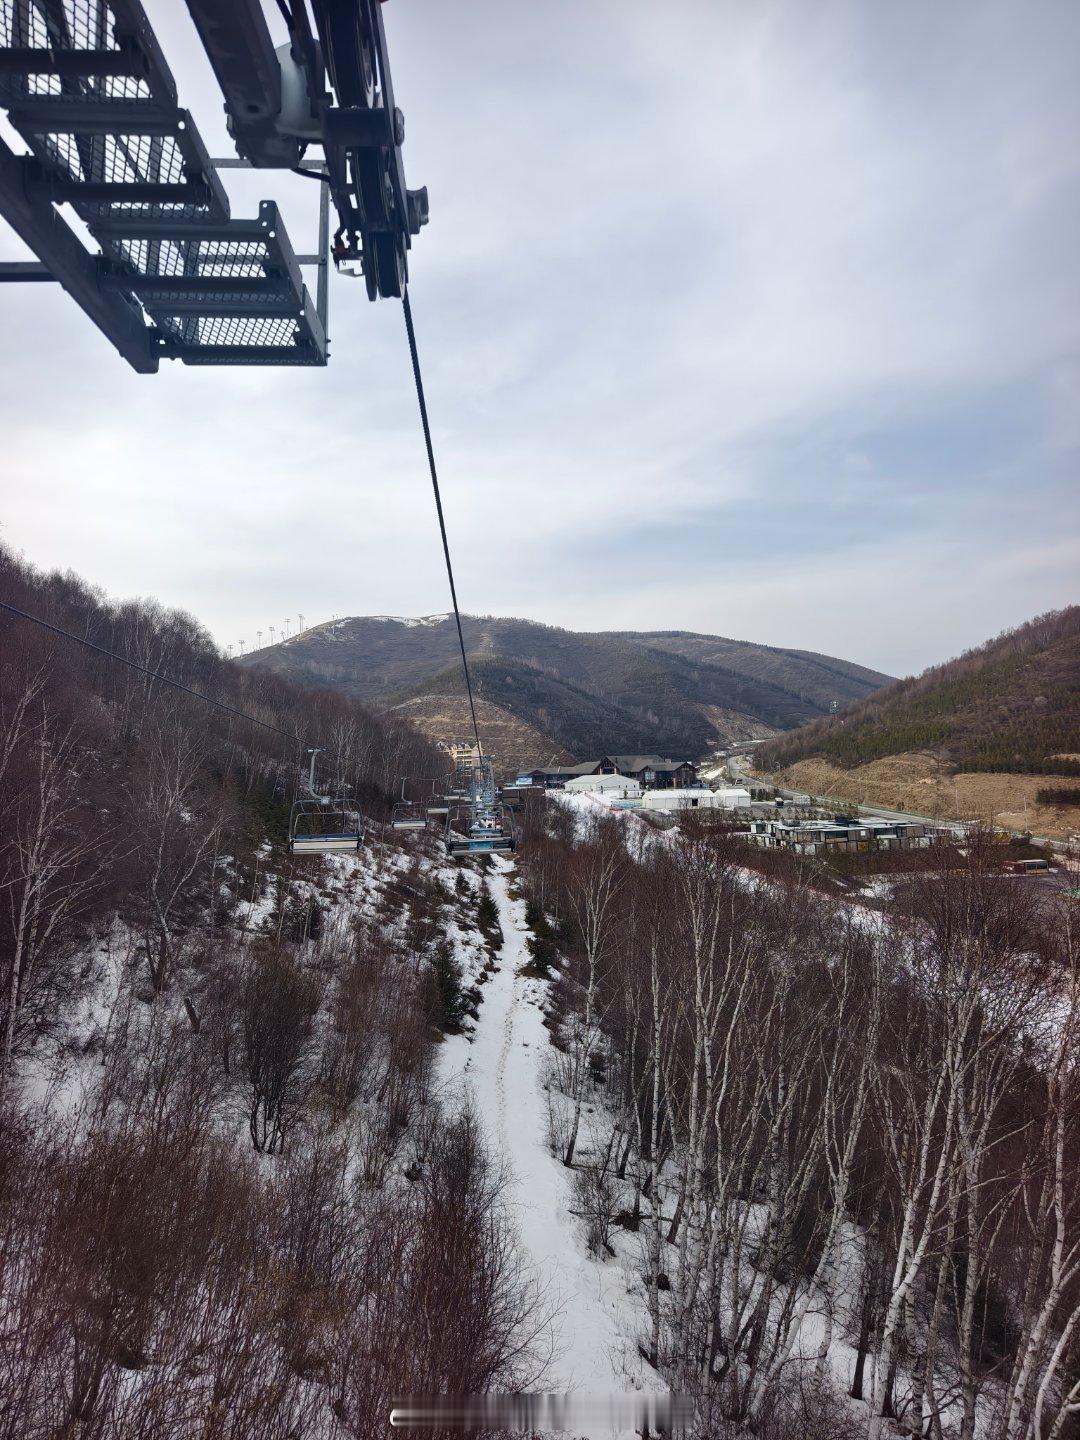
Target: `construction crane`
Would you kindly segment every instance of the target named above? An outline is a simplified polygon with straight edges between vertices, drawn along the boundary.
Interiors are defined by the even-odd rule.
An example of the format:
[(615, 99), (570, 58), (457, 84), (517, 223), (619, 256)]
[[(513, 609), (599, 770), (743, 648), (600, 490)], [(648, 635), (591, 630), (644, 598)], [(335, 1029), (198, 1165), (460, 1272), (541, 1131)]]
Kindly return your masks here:
[[(188, 7), (221, 87), (238, 158), (212, 160), (190, 113), (180, 107), (175, 81), (139, 0), (0, 0), (0, 105), (29, 152), (19, 155), (0, 137), (0, 213), (39, 259), (0, 265), (0, 281), (58, 281), (136, 371), (153, 374), (164, 357), (196, 365), (326, 365), (329, 261), (364, 274), (369, 297), (404, 295), (408, 250), (428, 215), (427, 191), (406, 189), (401, 151), (405, 122), (394, 102), (380, 3), (375, 0), (312, 0), (313, 24), (305, 0), (278, 0), (291, 38), (275, 49), (260, 0), (188, 0)], [(250, 219), (235, 219), (219, 171), (231, 165), (294, 170), (321, 183), (318, 249), (298, 256), (271, 199)], [(67, 204), (100, 248), (93, 250), (56, 207)], [(302, 277), (302, 265), (319, 267), (314, 303)], [(331, 198), (340, 222), (331, 243), (328, 212)], [(321, 158), (306, 159), (313, 144), (322, 147)]]

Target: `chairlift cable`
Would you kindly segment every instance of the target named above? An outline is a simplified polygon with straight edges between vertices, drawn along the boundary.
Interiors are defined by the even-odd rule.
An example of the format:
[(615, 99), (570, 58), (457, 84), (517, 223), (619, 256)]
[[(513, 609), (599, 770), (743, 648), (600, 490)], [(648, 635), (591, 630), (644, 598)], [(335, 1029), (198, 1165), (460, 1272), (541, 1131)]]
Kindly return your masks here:
[(426, 404), (408, 289), (403, 287), (402, 300), (414, 377), (439, 525), (450, 589), (478, 759), (484, 758), (479, 733), (471, 677), (468, 664), (438, 477)]
[(129, 668), (140, 672), (161, 683), (187, 694), (220, 711), (253, 724), (293, 742), (297, 741), (297, 736), (206, 695), (162, 673), (154, 671), (96, 643), (0, 600), (0, 609), (39, 626), (55, 634), (68, 639)]

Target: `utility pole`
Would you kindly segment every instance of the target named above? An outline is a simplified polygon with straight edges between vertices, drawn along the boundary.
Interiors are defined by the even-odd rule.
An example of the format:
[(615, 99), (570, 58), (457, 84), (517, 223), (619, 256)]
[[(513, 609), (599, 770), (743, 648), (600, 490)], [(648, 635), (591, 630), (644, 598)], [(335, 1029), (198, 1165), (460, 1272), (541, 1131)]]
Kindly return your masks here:
[(269, 629), (271, 644), (272, 646), (275, 642), (274, 638), (275, 636), (275, 626), (271, 625), (270, 624)]
[(286, 617), (284, 624), (284, 634), (286, 639), (290, 638), (289, 637), (289, 617)]
[(302, 613), (298, 613), (298, 618), (299, 626), (298, 630), (298, 634), (302, 634), (304, 630), (304, 617)]
[(244, 652), (244, 640), (240, 638), (239, 642), (239, 647), (240, 655), (243, 656)]
[(261, 651), (262, 645), (263, 630), (257, 630), (258, 647)]

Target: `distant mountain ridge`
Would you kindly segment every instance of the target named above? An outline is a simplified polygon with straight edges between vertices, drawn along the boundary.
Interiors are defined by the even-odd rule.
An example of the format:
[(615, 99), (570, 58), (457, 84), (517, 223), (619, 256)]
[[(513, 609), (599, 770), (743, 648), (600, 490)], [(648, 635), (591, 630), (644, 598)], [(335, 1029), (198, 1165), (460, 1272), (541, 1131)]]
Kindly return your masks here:
[(656, 632), (614, 632), (623, 638), (681, 655), (702, 663), (712, 664), (749, 678), (777, 684), (831, 714), (833, 701), (841, 702), (838, 690), (862, 689), (864, 693), (889, 682), (889, 677), (852, 662), (804, 650), (775, 647), (684, 631), (660, 631)]
[[(516, 735), (514, 764), (522, 744), (533, 743), (528, 726), (553, 748), (579, 757), (611, 750), (699, 758), (730, 738), (743, 739), (789, 729), (870, 694), (890, 680), (886, 675), (835, 657), (686, 632), (575, 632), (522, 619), (462, 616), (463, 632), (478, 695), (515, 723), (504, 733)], [(283, 642), (248, 654), (242, 661), (310, 682), (318, 681), (385, 709), (408, 705), (417, 722), (433, 727), (458, 711), (438, 703), (463, 694), (456, 628), (450, 615), (418, 617), (375, 616), (351, 617), (316, 625)]]

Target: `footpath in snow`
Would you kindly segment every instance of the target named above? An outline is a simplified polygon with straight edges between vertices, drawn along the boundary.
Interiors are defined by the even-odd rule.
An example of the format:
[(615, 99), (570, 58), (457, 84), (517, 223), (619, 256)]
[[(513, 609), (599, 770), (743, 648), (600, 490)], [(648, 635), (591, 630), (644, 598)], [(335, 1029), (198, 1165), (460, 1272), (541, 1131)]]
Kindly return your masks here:
[[(441, 1055), (441, 1080), (449, 1100), (460, 1087), (466, 1088), (484, 1125), (489, 1145), (510, 1175), (510, 1206), (527, 1264), (531, 1264), (546, 1288), (548, 1304), (556, 1310), (554, 1325), (555, 1356), (550, 1370), (550, 1390), (596, 1397), (666, 1389), (662, 1381), (638, 1356), (637, 1341), (646, 1324), (642, 1293), (628, 1293), (635, 1281), (620, 1259), (599, 1263), (587, 1251), (581, 1225), (572, 1215), (571, 1173), (551, 1155), (547, 1140), (548, 1114), (544, 1085), (550, 1041), (543, 1021), (544, 982), (518, 973), (530, 961), (523, 901), (511, 899), (508, 890), (514, 864), (497, 856), (488, 881), (498, 907), (503, 939), (495, 973), (483, 988), (484, 998), (474, 1035), (448, 1038)], [(589, 1429), (593, 1436), (636, 1432)]]

